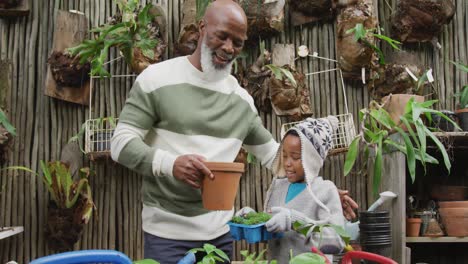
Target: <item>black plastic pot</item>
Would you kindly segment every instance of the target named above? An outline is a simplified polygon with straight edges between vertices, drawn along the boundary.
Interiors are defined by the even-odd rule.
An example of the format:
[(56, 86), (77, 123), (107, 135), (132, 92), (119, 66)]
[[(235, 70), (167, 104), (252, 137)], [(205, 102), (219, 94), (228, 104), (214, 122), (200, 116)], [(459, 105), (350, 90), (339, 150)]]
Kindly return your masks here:
[[(452, 123), (438, 115), (431, 113), (432, 121), (432, 126), (446, 132), (453, 132), (455, 128), (455, 127)], [(457, 116), (454, 112), (445, 110), (440, 111), (452, 120), (452, 121), (457, 122)]]
[(390, 217), (388, 216), (380, 216), (376, 217), (365, 217), (360, 219), (360, 223), (363, 224), (383, 223), (389, 223), (390, 221)]
[(459, 121), (459, 124), (462, 130), (464, 131), (468, 131), (468, 108), (463, 108), (465, 109), (460, 109), (456, 111), (457, 116)]
[(363, 211), (359, 212), (359, 217), (360, 221), (364, 221), (362, 220), (368, 218), (381, 217), (388, 217), (389, 215), (389, 211), (384, 210), (382, 211)]
[(376, 224), (359, 224), (360, 230), (365, 231), (391, 231), (391, 228), (390, 223), (380, 223)]

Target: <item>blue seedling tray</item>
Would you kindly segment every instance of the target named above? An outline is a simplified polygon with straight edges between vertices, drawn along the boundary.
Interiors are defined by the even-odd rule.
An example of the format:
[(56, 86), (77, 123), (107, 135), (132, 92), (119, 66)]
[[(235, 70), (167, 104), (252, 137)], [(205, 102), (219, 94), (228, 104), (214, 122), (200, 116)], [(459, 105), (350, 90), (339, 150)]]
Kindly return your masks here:
[(230, 232), (234, 239), (235, 240), (245, 240), (250, 244), (273, 239), (277, 239), (282, 237), (285, 235), (282, 233), (274, 233), (266, 231), (265, 223), (262, 223), (254, 225), (236, 224), (238, 223), (227, 222), (230, 227)]

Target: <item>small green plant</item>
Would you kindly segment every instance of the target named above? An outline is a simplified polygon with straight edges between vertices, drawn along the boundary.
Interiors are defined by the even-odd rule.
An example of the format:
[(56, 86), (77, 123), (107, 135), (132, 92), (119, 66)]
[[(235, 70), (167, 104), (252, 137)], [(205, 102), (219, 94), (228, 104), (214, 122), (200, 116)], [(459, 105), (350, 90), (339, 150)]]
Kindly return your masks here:
[(278, 66), (272, 64), (268, 64), (264, 66), (266, 67), (274, 74), (275, 78), (282, 81), (284, 76), (289, 80), (294, 87), (298, 86), (297, 85), (297, 83), (292, 73), (288, 69)]
[[(310, 230), (310, 232), (315, 232), (320, 233), (320, 235), (322, 235), (322, 232), (323, 228), (332, 228), (341, 238), (345, 243), (347, 245), (349, 245), (350, 239), (350, 235), (346, 232), (342, 226), (331, 224), (321, 224), (315, 225), (311, 223), (303, 223), (299, 221), (297, 221), (293, 223), (293, 230), (302, 234), (306, 237)], [(320, 241), (323, 237), (321, 236), (320, 237)]]
[(110, 73), (104, 69), (104, 65), (109, 53), (110, 47), (118, 47), (123, 54), (127, 63), (131, 66), (134, 55), (134, 49), (139, 48), (144, 56), (151, 59), (155, 57), (154, 48), (159, 44), (158, 34), (160, 33), (158, 29), (152, 27), (152, 23), (157, 15), (153, 12), (151, 12), (152, 4), (147, 4), (142, 10), (139, 6), (139, 0), (115, 0), (121, 13), (121, 20), (114, 23), (109, 23), (89, 31), (97, 34), (97, 37), (90, 40), (86, 40), (77, 46), (67, 50), (73, 56), (78, 55), (80, 59), (80, 63), (83, 64), (89, 61), (91, 64), (91, 76), (110, 77)]
[[(354, 165), (360, 149), (364, 152), (364, 160), (368, 161), (370, 150), (374, 151), (374, 163), (373, 190), (374, 194), (377, 194), (380, 184), (382, 175), (382, 157), (383, 153), (393, 148), (400, 151), (406, 155), (408, 169), (412, 180), (414, 183), (416, 172), (416, 160), (419, 160), (426, 171), (426, 163), (439, 164), (438, 160), (427, 153), (427, 137), (432, 140), (442, 155), (445, 166), (449, 172), (451, 165), (450, 160), (444, 146), (428, 127), (424, 124), (423, 117), (424, 115), (431, 124), (432, 122), (431, 113), (439, 116), (447, 120), (459, 128), (452, 120), (439, 111), (429, 108), (437, 102), (437, 100), (428, 101), (420, 103), (411, 98), (406, 105), (404, 113), (400, 118), (398, 123), (394, 122), (387, 111), (384, 108), (385, 102), (381, 105), (374, 101), (370, 103), (369, 108), (362, 109), (359, 114), (360, 124), (360, 132), (352, 142), (347, 153), (344, 168), (344, 176), (348, 175)], [(389, 136), (395, 133), (401, 136), (403, 142), (396, 141)], [(402, 125), (406, 127), (408, 132), (403, 130)]]
[(16, 136), (16, 129), (9, 121), (4, 112), (0, 109), (0, 125), (2, 125), (11, 135)]
[(240, 216), (234, 216), (231, 221), (238, 224), (253, 225), (264, 223), (271, 219), (271, 215), (267, 213), (263, 212), (257, 212), (259, 213), (253, 212), (251, 212), (246, 215), (242, 217)]
[(357, 23), (355, 27), (346, 31), (346, 34), (350, 34), (354, 33), (354, 41), (360, 41), (374, 50), (378, 55), (380, 64), (385, 64), (385, 60), (384, 55), (381, 49), (375, 45), (368, 41), (373, 38), (377, 38), (386, 42), (393, 48), (396, 50), (401, 50), (398, 46), (402, 43), (387, 36), (375, 33), (374, 33), (376, 29), (366, 29), (362, 23)]
[[(458, 107), (461, 109), (468, 108), (468, 85), (464, 85), (459, 93), (456, 93), (455, 96), (459, 98), (459, 103)], [(456, 66), (456, 68), (466, 73), (468, 73), (468, 65), (465, 65), (459, 62), (449, 61)]]
[[(77, 134), (76, 134), (69, 139), (68, 143), (77, 142), (82, 153), (86, 154), (85, 150), (83, 148), (83, 140), (82, 140), (86, 130), (86, 122), (81, 125), (80, 129)], [(116, 128), (116, 118), (112, 117), (102, 117), (98, 118), (96, 123), (98, 127), (114, 129)]]
[(222, 262), (222, 263), (226, 262), (229, 263), (230, 261), (228, 256), (221, 250), (216, 248), (216, 246), (206, 243), (205, 243), (202, 248), (195, 248), (188, 251), (194, 254), (198, 252), (203, 252), (206, 254), (203, 258), (202, 261), (198, 262), (198, 264), (214, 264), (218, 262)]
[(240, 251), (241, 255), (245, 258), (244, 263), (247, 264), (276, 264), (277, 262), (276, 260), (266, 261), (268, 260), (263, 260), (265, 251), (267, 250), (263, 249), (257, 256), (257, 253), (256, 252), (250, 253), (246, 250), (244, 250)]

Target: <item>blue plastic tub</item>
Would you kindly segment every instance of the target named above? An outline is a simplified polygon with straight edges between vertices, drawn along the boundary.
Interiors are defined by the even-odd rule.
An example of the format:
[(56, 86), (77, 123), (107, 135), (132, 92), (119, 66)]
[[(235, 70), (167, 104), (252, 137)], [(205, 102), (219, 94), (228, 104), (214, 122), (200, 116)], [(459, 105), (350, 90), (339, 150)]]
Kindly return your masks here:
[(248, 225), (240, 224), (229, 222), (228, 224), (230, 227), (230, 232), (234, 239), (235, 240), (246, 240), (246, 242), (251, 244), (269, 240), (283, 237), (283, 233), (272, 233), (267, 231), (265, 227), (265, 223), (254, 225)]

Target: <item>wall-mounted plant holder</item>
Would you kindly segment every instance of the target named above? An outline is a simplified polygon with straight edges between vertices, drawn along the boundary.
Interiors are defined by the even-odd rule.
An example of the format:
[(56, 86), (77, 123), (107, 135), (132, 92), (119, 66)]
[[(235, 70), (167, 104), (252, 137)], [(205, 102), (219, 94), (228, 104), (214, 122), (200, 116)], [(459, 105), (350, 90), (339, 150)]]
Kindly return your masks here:
[[(349, 111), (347, 101), (347, 97), (345, 89), (345, 86), (341, 69), (337, 68), (326, 70), (317, 72), (307, 73), (306, 76), (309, 76), (317, 74), (324, 73), (332, 71), (338, 71), (341, 81), (342, 86), (342, 90), (344, 97), (345, 110), (346, 114), (339, 114), (334, 116), (338, 119), (338, 127), (334, 132), (332, 136), (332, 149), (328, 153), (328, 155), (335, 155), (347, 151), (351, 143), (356, 135), (356, 131), (352, 114)], [(315, 52), (311, 55), (309, 55), (309, 49), (305, 46), (300, 46), (298, 49), (299, 56), (304, 58), (309, 56), (318, 59), (325, 60), (337, 63), (337, 61), (332, 59), (321, 57)], [(289, 129), (300, 122), (293, 122), (289, 123), (286, 123), (281, 126), (281, 130), (280, 132), (281, 138), (283, 138), (288, 129)]]
[[(77, 60), (73, 61), (66, 54), (66, 49), (77, 45), (87, 38), (88, 30), (88, 20), (85, 15), (77, 11), (70, 11), (58, 10), (56, 20), (56, 29), (54, 33), (54, 37), (52, 51), (47, 69), (47, 73), (45, 91), (45, 95), (65, 101), (84, 105), (88, 105), (90, 91), (89, 66), (78, 65)], [(75, 72), (77, 76), (72, 76)]]
[[(91, 76), (89, 103), (89, 116), (85, 123), (85, 147), (84, 152), (91, 161), (105, 160), (110, 158), (110, 142), (119, 119), (112, 117), (93, 117), (93, 106), (92, 102), (93, 98), (93, 88), (94, 80), (104, 78), (99, 76)], [(113, 75), (109, 78), (130, 78), (138, 75), (133, 74), (126, 75)], [(119, 57), (103, 64), (108, 64), (114, 62), (123, 58), (124, 57)]]
[(29, 0), (0, 0), (0, 17), (16, 17), (25, 16), (29, 15)]

